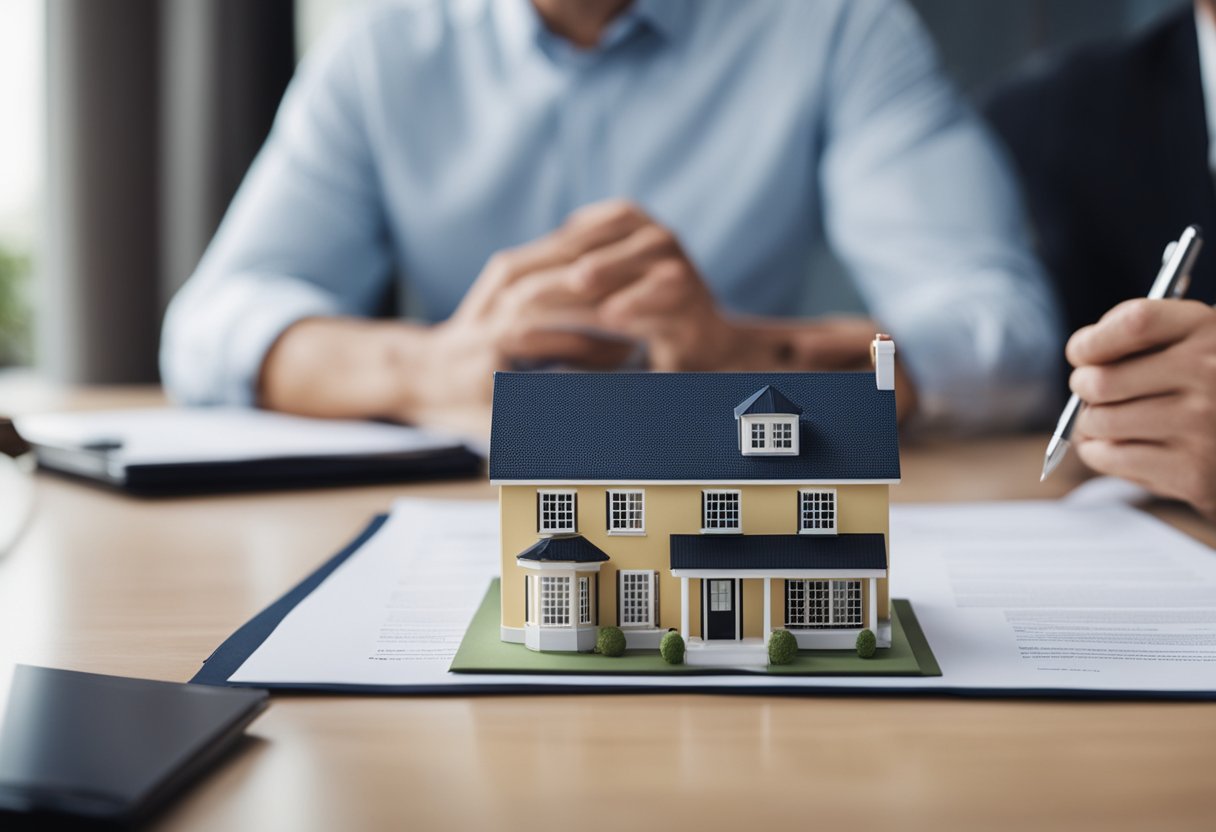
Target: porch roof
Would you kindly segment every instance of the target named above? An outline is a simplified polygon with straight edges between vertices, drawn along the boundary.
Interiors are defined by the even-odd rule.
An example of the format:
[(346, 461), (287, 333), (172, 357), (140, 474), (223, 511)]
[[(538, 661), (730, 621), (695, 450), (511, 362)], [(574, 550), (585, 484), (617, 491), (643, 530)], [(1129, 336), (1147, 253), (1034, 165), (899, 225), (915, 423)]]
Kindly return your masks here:
[(672, 570), (838, 570), (842, 572), (886, 570), (887, 562), (884, 535), (880, 533), (824, 535), (797, 534), (783, 535), (685, 534), (672, 535), (670, 539), (670, 562)]
[(517, 560), (526, 560), (544, 562), (594, 563), (608, 561), (608, 555), (581, 535), (573, 534), (542, 538), (517, 556)]

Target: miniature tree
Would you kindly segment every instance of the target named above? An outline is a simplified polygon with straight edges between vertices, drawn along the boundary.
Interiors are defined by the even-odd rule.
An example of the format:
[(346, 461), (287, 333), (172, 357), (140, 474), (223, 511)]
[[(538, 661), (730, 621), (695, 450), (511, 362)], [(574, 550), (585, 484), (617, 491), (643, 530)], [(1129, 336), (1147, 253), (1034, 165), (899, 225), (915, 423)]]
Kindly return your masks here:
[(873, 631), (869, 629), (863, 629), (858, 635), (856, 641), (856, 647), (857, 655), (863, 659), (868, 659), (874, 657), (876, 650), (876, 637)]
[(676, 665), (684, 663), (685, 643), (680, 633), (674, 630), (669, 630), (662, 638), (660, 644), (660, 655), (669, 664)]
[(613, 626), (599, 628), (597, 635), (595, 652), (610, 657), (619, 657), (625, 653), (626, 641), (624, 634), (620, 628)]
[(783, 629), (773, 630), (769, 638), (768, 649), (770, 664), (777, 665), (790, 664), (796, 656), (798, 649), (796, 638), (790, 631)]

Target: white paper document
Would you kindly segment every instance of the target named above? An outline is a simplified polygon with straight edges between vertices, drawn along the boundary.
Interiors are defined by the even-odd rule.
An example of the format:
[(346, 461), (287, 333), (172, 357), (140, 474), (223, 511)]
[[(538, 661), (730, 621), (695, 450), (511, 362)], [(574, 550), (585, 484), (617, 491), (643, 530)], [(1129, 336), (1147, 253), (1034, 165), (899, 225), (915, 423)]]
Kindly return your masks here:
[(206, 408), (160, 408), (44, 414), (20, 417), (14, 422), (24, 438), (34, 445), (80, 450), (105, 449), (113, 466), (264, 460), (303, 457), (348, 456), (415, 452), (458, 446), (461, 441), (408, 427), (374, 422), (314, 419), (241, 407), (210, 407)]
[(806, 689), (843, 688), (1216, 694), (1216, 552), (1127, 505), (1033, 502), (898, 506), (892, 507), (891, 564), (893, 597), (909, 598), (944, 675), (939, 677), (605, 676), (453, 674), (447, 670), (467, 625), (499, 567), (496, 502), (399, 501), (386, 525), (290, 613), (229, 680), (244, 683), (422, 686), (511, 685)]

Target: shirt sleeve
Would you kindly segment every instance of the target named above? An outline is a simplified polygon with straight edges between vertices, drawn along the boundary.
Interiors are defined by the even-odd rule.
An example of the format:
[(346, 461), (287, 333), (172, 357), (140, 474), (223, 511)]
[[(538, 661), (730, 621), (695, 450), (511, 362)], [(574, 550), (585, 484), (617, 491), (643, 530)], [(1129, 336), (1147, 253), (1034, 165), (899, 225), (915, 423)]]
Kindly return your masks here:
[(160, 356), (162, 377), (171, 399), (190, 404), (253, 404), (262, 361), (277, 337), (293, 323), (307, 317), (373, 313), (384, 296), (391, 273), (391, 246), (360, 95), (369, 80), (370, 39), (367, 23), (356, 20), (306, 58), (286, 94), (269, 137), (247, 175), (198, 268), (170, 304), (164, 323)]
[(856, 0), (844, 12), (829, 69), (821, 170), (825, 229), (830, 243), (851, 271), (873, 315), (894, 335), (900, 357), (917, 388), (923, 422), (963, 429), (1010, 427), (1047, 418), (1055, 399), (1062, 334), (1056, 302), (1031, 249), (1020, 197), (1007, 165), (983, 124), (940, 73), (931, 43), (912, 12), (899, 2)]

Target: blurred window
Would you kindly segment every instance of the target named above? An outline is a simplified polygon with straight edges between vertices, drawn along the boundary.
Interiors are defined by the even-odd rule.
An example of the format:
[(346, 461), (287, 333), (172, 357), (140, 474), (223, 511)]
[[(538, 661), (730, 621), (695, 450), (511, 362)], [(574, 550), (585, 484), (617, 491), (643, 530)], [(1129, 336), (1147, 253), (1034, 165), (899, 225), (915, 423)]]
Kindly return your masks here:
[(45, 56), (45, 0), (3, 0), (0, 4), (0, 126), (0, 225), (0, 368), (28, 364), (32, 358), (32, 278), (44, 204)]

